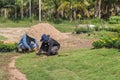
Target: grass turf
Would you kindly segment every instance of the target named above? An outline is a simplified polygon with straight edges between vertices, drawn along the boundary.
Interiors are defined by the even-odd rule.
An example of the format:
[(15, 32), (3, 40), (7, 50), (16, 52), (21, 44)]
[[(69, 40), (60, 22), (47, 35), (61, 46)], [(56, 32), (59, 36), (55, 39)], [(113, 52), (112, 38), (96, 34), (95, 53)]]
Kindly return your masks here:
[(120, 64), (120, 53), (118, 50), (114, 49), (106, 49), (102, 48), (104, 49), (82, 49), (74, 50), (64, 51), (60, 51), (60, 55), (58, 56), (51, 56), (47, 58), (44, 58), (46, 57), (42, 55), (40, 56), (35, 55), (35, 53), (33, 53), (22, 55), (22, 57), (18, 59), (17, 58), (16, 64), (17, 68), (18, 68), (24, 73), (25, 73), (28, 79), (29, 80), (65, 80), (119, 80), (120, 78), (120, 68), (119, 70)]

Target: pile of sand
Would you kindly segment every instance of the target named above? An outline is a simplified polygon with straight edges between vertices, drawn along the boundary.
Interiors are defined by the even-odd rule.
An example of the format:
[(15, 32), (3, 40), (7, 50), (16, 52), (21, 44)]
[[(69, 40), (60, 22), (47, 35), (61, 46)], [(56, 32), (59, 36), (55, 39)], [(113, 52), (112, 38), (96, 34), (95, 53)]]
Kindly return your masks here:
[(51, 35), (49, 36), (57, 40), (65, 39), (69, 38), (68, 37), (66, 34), (62, 33), (56, 29), (51, 25), (47, 23), (40, 23), (38, 24), (33, 26), (29, 29), (27, 33), (31, 35), (37, 39), (39, 41), (42, 35), (44, 34)]

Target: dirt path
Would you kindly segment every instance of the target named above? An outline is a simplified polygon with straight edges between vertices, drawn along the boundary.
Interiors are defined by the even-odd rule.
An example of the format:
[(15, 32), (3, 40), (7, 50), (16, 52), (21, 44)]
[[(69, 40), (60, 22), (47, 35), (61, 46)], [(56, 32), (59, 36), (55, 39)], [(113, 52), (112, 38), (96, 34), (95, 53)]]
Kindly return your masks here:
[(9, 40), (7, 41), (13, 42), (17, 42), (23, 34), (27, 32), (29, 29), (30, 28), (0, 28), (0, 35), (1, 35), (7, 38)]
[(19, 71), (15, 66), (15, 60), (21, 56), (14, 56), (16, 57), (12, 57), (12, 59), (10, 63), (8, 65), (9, 77), (10, 75), (9, 80), (27, 80), (26, 76)]

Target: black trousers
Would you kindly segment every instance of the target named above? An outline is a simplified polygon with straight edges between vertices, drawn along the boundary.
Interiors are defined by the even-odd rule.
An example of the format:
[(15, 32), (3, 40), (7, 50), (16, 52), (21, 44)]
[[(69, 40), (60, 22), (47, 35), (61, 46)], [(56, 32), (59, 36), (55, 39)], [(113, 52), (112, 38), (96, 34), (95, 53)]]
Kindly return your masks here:
[(49, 49), (49, 53), (48, 50), (49, 46), (45, 46), (41, 47), (37, 54), (39, 55), (43, 52), (41, 51), (45, 51), (46, 53), (46, 55), (54, 55), (58, 54), (58, 49), (59, 51), (60, 46), (52, 46), (50, 50)]

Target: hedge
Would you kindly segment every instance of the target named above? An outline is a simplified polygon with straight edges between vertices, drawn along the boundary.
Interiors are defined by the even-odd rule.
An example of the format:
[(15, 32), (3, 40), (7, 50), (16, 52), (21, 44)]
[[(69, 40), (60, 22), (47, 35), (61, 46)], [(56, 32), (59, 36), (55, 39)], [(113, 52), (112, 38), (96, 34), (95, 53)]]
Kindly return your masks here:
[(17, 43), (5, 43), (1, 41), (0, 42), (0, 52), (10, 52), (16, 50), (17, 46)]

